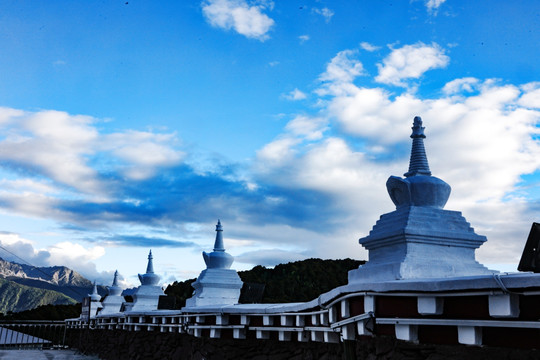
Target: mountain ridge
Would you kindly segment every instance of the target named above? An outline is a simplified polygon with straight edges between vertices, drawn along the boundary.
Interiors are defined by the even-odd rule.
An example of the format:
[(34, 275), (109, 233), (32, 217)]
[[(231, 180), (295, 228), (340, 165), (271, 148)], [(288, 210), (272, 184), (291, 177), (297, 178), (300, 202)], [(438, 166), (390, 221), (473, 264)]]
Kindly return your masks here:
[(0, 277), (5, 278), (25, 278), (38, 280), (61, 286), (92, 287), (92, 282), (70, 268), (63, 266), (40, 267), (12, 262), (0, 258)]
[[(37, 306), (51, 304), (70, 304), (83, 301), (81, 300), (93, 291), (93, 285), (91, 281), (85, 278), (77, 272), (65, 266), (38, 267), (30, 265), (13, 262), (0, 258), (0, 280), (7, 281), (0, 284), (0, 311), (20, 311), (29, 310)], [(102, 286), (98, 286), (98, 292), (101, 296), (107, 293), (106, 287)], [(33, 298), (34, 295), (39, 298)]]

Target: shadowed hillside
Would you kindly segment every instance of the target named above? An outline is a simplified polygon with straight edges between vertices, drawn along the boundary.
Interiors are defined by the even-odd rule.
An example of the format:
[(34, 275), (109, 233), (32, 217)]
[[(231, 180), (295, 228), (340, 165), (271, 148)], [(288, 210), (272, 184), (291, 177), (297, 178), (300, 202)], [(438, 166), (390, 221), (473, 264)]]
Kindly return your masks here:
[(73, 304), (77, 302), (75, 300), (61, 293), (55, 291), (30, 287), (29, 286), (21, 285), (11, 281), (0, 278), (0, 313), (16, 312), (34, 308), (42, 305), (51, 304)]

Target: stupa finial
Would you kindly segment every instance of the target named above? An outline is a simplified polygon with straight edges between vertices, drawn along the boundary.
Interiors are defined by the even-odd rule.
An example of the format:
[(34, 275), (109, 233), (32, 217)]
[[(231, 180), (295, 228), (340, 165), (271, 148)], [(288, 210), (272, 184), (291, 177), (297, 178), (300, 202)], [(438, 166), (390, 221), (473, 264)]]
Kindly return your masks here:
[(221, 252), (225, 251), (223, 240), (223, 228), (219, 219), (218, 220), (216, 227), (216, 237), (214, 246), (213, 251), (221, 251)]
[(160, 275), (154, 274), (153, 261), (152, 251), (151, 250), (149, 251), (147, 268), (145, 274), (138, 274), (139, 280), (140, 280), (142, 285), (149, 285), (156, 286), (160, 279)]
[(119, 275), (117, 269), (114, 274), (114, 278), (111, 286), (108, 287), (108, 295), (111, 296), (118, 296), (121, 294), (122, 290), (118, 285), (118, 279)]
[(118, 285), (118, 271), (116, 270), (114, 274), (114, 277), (112, 285), (113, 287), (117, 287)]
[(410, 137), (413, 139), (409, 166), (409, 170), (404, 175), (405, 177), (409, 177), (417, 175), (424, 175), (431, 176), (431, 173), (425, 151), (423, 140), (426, 137), (424, 133), (424, 127), (422, 127), (422, 120), (420, 116), (416, 116), (413, 122), (412, 133)]
[(153, 275), (154, 271), (153, 264), (153, 259), (152, 252), (150, 249), (148, 257), (148, 263), (146, 273), (152, 273)]
[(90, 293), (90, 297), (92, 301), (98, 301), (102, 298), (101, 297), (98, 292), (97, 287), (96, 281), (94, 281), (93, 286), (93, 291), (91, 295)]

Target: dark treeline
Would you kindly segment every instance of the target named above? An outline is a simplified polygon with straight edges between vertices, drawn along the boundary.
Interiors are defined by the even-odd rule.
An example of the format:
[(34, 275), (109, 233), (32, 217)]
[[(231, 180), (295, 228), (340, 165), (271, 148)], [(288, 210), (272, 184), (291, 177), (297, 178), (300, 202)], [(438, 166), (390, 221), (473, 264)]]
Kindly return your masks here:
[(77, 304), (61, 305), (43, 305), (33, 309), (19, 312), (9, 312), (5, 314), (0, 313), (0, 321), (21, 320), (64, 320), (70, 318), (76, 318), (80, 316), (81, 312), (81, 303), (75, 303)]
[[(245, 284), (259, 284), (264, 285), (264, 292), (258, 302), (267, 303), (302, 302), (309, 301), (328, 291), (339, 286), (347, 284), (348, 271), (356, 268), (365, 262), (351, 259), (335, 260), (308, 259), (306, 260), (277, 265), (273, 268), (267, 268), (263, 266), (257, 266), (250, 270), (239, 272), (239, 276)], [(184, 307), (186, 299), (192, 296), (193, 290), (191, 285), (196, 279), (191, 279), (181, 282), (175, 282), (167, 287), (165, 291), (167, 295), (176, 297), (176, 308)]]

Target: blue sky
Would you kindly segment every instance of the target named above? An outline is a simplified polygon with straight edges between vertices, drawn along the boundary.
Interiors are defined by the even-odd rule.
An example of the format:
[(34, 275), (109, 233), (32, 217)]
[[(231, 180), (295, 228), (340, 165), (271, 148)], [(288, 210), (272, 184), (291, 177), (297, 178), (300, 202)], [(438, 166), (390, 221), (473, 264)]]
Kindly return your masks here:
[(540, 152), (538, 124), (540, 120), (540, 70), (538, 66), (540, 35), (540, 7), (536, 1), (283, 1), (249, 0), (153, 1), (4, 1), (0, 6), (0, 240), (3, 247), (36, 265), (66, 265), (106, 284), (116, 268), (130, 284), (137, 284), (136, 273), (144, 271), (147, 251), (153, 248), (155, 267), (166, 282), (194, 277), (205, 267), (200, 251), (212, 249), (216, 219), (222, 220), (227, 250), (236, 257), (237, 270), (312, 257), (365, 259), (367, 255), (356, 240), (366, 235), (381, 214), (394, 210), (385, 188), (386, 178), (407, 171), (412, 118), (421, 115), (426, 127), (426, 147), (432, 172), (454, 188), (446, 209), (462, 211), (473, 227), (490, 240), (476, 252), (479, 261), (507, 270), (518, 262), (532, 221), (538, 221)]

